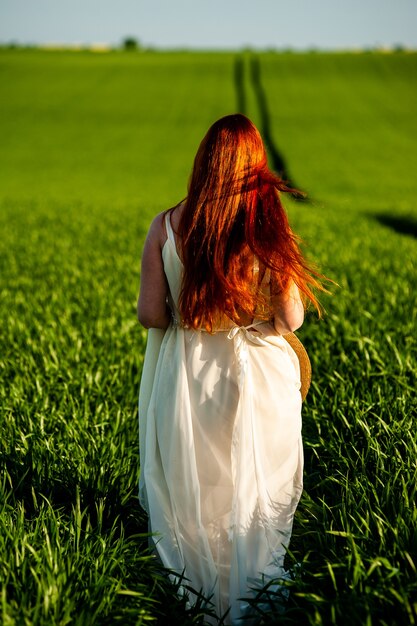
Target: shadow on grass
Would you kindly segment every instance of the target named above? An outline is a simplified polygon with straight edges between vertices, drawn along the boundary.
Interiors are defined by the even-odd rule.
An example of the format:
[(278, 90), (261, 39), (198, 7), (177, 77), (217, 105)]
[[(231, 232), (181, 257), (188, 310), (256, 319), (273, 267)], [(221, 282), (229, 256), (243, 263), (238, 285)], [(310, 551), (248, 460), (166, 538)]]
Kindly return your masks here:
[(16, 506), (18, 502), (23, 504), (27, 518), (37, 517), (38, 502), (45, 498), (55, 510), (59, 510), (70, 516), (74, 506), (79, 502), (79, 507), (89, 515), (92, 525), (96, 525), (99, 517), (103, 531), (110, 530), (118, 519), (123, 525), (125, 536), (148, 533), (147, 516), (140, 506), (137, 493), (137, 481), (130, 487), (130, 481), (126, 481), (124, 477), (109, 475), (104, 489), (99, 466), (96, 473), (91, 472), (89, 477), (83, 477), (71, 468), (50, 466), (45, 458), (42, 464), (37, 463), (30, 448), (26, 454), (17, 459), (13, 454), (5, 455), (2, 461), (0, 470), (8, 478), (10, 504)]
[(381, 224), (400, 234), (402, 234), (417, 238), (417, 219), (413, 217), (409, 216), (390, 215), (383, 213), (378, 214), (373, 214), (371, 217)]

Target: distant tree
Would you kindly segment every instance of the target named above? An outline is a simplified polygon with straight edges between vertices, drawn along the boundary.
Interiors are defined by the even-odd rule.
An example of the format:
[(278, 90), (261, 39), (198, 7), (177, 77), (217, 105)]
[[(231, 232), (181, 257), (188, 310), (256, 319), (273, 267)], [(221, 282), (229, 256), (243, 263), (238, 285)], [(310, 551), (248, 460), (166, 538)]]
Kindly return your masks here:
[(140, 45), (137, 39), (133, 37), (129, 36), (123, 39), (122, 47), (126, 50), (136, 50), (140, 48)]

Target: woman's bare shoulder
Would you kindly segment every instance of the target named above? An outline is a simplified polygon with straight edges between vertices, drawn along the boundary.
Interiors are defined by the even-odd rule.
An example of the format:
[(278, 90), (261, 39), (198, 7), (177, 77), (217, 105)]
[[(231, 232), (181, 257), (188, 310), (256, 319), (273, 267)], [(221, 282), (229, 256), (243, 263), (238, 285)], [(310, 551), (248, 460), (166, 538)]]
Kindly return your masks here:
[(163, 211), (154, 217), (150, 225), (147, 235), (147, 240), (154, 243), (158, 243), (162, 246), (165, 241), (167, 237), (165, 222), (166, 211)]

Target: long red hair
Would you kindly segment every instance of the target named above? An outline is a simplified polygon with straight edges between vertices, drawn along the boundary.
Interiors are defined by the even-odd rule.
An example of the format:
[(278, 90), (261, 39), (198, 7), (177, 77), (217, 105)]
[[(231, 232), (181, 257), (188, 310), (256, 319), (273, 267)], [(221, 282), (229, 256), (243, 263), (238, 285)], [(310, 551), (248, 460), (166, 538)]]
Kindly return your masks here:
[[(312, 302), (321, 311), (312, 287), (322, 289), (318, 273), (308, 266), (300, 251), (297, 238), (292, 231), (280, 199), (280, 192), (301, 193), (289, 187), (276, 175), (268, 169), (266, 151), (259, 131), (247, 117), (239, 113), (221, 118), (211, 126), (200, 145), (195, 158), (187, 196), (179, 222), (178, 229), (184, 266), (179, 307), (183, 323), (193, 329), (206, 328), (210, 333), (225, 315), (238, 323), (243, 313), (252, 318), (271, 319), (273, 312), (271, 301), (272, 296), (287, 291), (292, 281), (296, 283), (304, 300)], [(270, 295), (261, 288), (261, 279), (267, 268), (270, 272)], [(260, 272), (254, 272), (255, 262)]]

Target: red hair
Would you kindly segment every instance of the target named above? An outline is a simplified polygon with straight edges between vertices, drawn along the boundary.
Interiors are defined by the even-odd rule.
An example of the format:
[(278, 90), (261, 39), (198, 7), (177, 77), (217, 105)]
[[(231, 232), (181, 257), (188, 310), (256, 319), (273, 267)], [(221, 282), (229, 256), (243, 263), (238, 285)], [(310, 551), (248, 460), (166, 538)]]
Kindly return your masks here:
[[(224, 315), (238, 323), (242, 313), (265, 320), (273, 316), (272, 295), (286, 292), (293, 280), (298, 286), (304, 301), (311, 301), (320, 312), (319, 304), (311, 288), (323, 289), (317, 278), (321, 275), (307, 265), (299, 249), (298, 240), (291, 229), (280, 199), (280, 192), (302, 193), (285, 185), (284, 181), (268, 169), (266, 151), (259, 131), (247, 117), (239, 113), (221, 118), (211, 126), (198, 148), (189, 184), (189, 190), (178, 226), (184, 269), (179, 307), (183, 323), (192, 328), (204, 328), (211, 332)], [(266, 295), (259, 282), (266, 270), (270, 269), (271, 293)], [(259, 268), (259, 279), (254, 272), (255, 259)]]

